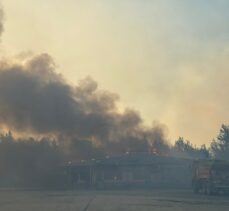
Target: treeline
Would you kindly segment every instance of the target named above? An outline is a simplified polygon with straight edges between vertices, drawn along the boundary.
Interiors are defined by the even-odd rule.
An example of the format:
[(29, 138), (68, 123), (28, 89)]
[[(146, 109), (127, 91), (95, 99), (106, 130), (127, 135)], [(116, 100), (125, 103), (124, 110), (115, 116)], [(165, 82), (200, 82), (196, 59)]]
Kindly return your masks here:
[[(65, 163), (70, 160), (88, 159), (95, 158), (100, 158), (105, 156), (106, 152), (91, 145), (89, 148), (90, 143), (86, 141), (84, 142), (86, 146), (82, 145), (82, 143), (73, 145), (66, 147), (61, 141), (53, 140), (49, 138), (36, 139), (32, 138), (24, 139), (16, 139), (10, 132), (5, 134), (0, 134), (0, 187), (33, 187), (43, 187), (47, 188), (58, 187), (63, 187), (66, 180), (64, 173), (63, 167)], [(204, 145), (200, 147), (196, 147), (190, 142), (181, 137), (180, 136), (174, 145), (168, 147), (166, 151), (166, 155), (192, 159), (205, 158), (213, 158), (229, 160), (229, 126), (223, 124), (216, 139), (213, 139), (209, 147), (208, 148)], [(88, 149), (85, 152), (84, 149)]]
[(173, 151), (175, 156), (182, 157), (197, 159), (200, 158), (209, 158), (218, 159), (229, 160), (229, 125), (225, 125), (223, 124), (220, 129), (219, 134), (216, 138), (212, 140), (209, 147), (206, 147), (206, 145), (203, 145), (199, 147), (193, 146), (193, 144), (189, 141), (181, 137), (179, 137), (172, 148), (172, 152)]
[(11, 187), (15, 188), (20, 187), (28, 187), (32, 188), (39, 187), (55, 187), (61, 180), (62, 175), (60, 171), (60, 167), (63, 157), (56, 143), (51, 141), (47, 139), (36, 140), (32, 138), (28, 139), (15, 139), (9, 131), (9, 133), (0, 135), (0, 187)]

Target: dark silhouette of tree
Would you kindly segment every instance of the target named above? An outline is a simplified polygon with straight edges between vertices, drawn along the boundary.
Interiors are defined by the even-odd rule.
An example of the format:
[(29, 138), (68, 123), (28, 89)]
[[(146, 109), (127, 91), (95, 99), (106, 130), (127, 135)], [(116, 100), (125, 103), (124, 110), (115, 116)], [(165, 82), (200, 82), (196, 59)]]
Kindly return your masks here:
[(204, 144), (202, 145), (201, 146), (199, 150), (200, 154), (203, 158), (210, 158), (210, 152), (208, 148), (207, 148), (205, 144)]
[(199, 158), (208, 158), (209, 156), (209, 151), (204, 144), (200, 148), (198, 147), (193, 146), (191, 142), (187, 140), (186, 141), (183, 137), (179, 137), (177, 141), (176, 140), (173, 149), (173, 153), (175, 153), (175, 156), (182, 157), (198, 159)]
[(10, 131), (6, 134), (0, 134), (0, 186), (10, 187), (54, 187), (58, 184), (57, 180), (60, 179), (58, 173), (62, 159), (62, 154), (57, 145), (53, 141), (44, 138), (40, 140), (32, 138), (24, 139), (15, 139)]
[(229, 125), (227, 125), (223, 124), (220, 129), (219, 136), (218, 134), (217, 138), (212, 140), (210, 148), (212, 153), (214, 157), (218, 159), (222, 159), (229, 160)]

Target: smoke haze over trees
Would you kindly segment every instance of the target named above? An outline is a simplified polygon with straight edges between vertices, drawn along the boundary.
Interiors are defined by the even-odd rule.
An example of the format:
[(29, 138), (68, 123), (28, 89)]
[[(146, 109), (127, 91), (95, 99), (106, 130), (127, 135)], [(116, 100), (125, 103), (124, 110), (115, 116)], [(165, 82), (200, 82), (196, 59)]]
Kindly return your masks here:
[[(200, 158), (209, 156), (208, 151), (204, 145), (202, 148), (193, 147), (191, 143), (179, 137), (174, 146), (169, 143), (166, 136), (166, 126), (159, 124), (155, 124), (151, 127), (145, 126), (141, 116), (138, 112), (131, 108), (126, 108), (121, 112), (117, 105), (119, 99), (118, 95), (105, 90), (100, 90), (96, 81), (89, 77), (82, 80), (75, 86), (67, 82), (63, 76), (57, 73), (55, 64), (51, 56), (45, 53), (44, 54), (32, 55), (17, 61), (13, 59), (1, 59), (0, 64), (0, 128), (1, 132), (0, 139), (0, 185), (3, 186), (45, 186), (55, 184), (54, 178), (58, 179), (60, 177), (56, 173), (60, 165), (70, 160), (77, 160), (97, 158), (101, 158), (107, 155), (119, 155), (128, 152), (149, 152), (154, 154), (175, 156), (189, 158)], [(211, 146), (211, 150), (217, 158), (228, 158), (229, 145), (228, 136), (228, 126), (223, 125), (217, 140), (214, 140)], [(0, 36), (3, 31), (3, 13), (0, 9)]]
[(63, 78), (63, 77), (55, 72), (55, 66), (50, 56), (46, 54), (40, 54), (20, 63), (15, 64), (8, 61), (2, 61), (0, 65), (0, 121), (2, 128), (6, 128), (22, 136), (51, 136), (55, 138), (77, 143), (77, 147), (83, 140), (91, 142), (93, 146), (109, 151), (112, 155), (112, 150), (115, 153), (127, 151), (147, 151), (150, 145), (159, 153), (165, 151), (168, 145), (164, 133), (164, 128), (160, 125), (156, 125), (151, 128), (144, 126), (140, 114), (132, 109), (126, 108), (123, 112), (119, 112), (116, 103), (118, 95), (97, 89), (97, 83), (89, 77), (80, 81), (77, 86), (70, 86)]
[[(96, 149), (111, 154), (122, 153), (128, 151), (147, 151), (150, 145), (158, 153), (164, 153), (168, 148), (168, 144), (164, 133), (165, 127), (159, 124), (149, 127), (144, 126), (142, 118), (138, 112), (129, 108), (125, 108), (124, 111), (119, 111), (117, 104), (119, 97), (118, 95), (107, 91), (98, 89), (98, 85), (92, 78), (88, 77), (82, 80), (75, 86), (68, 83), (63, 76), (57, 73), (55, 69), (55, 64), (51, 56), (47, 54), (34, 55), (24, 56), (16, 61), (12, 58), (0, 60), (0, 129), (3, 131), (11, 131), (19, 137), (39, 137), (48, 136), (61, 142), (64, 147), (75, 148), (78, 153), (83, 149), (90, 152)], [(1, 9), (0, 14), (0, 34), (3, 30), (3, 13)]]
[[(118, 95), (103, 90), (99, 90), (96, 82), (89, 77), (81, 81), (75, 86), (68, 83), (60, 74), (56, 73), (55, 64), (51, 57), (47, 54), (41, 54), (37, 55), (30, 55), (22, 59), (16, 60), (12, 58), (0, 60), (0, 127), (1, 131), (0, 144), (0, 168), (2, 185), (45, 185), (53, 173), (56, 166), (69, 160), (75, 160), (96, 158), (108, 155), (115, 155), (127, 152), (145, 152), (152, 149), (155, 153), (163, 154), (168, 151), (169, 147), (164, 134), (164, 127), (158, 124), (151, 127), (145, 127), (139, 113), (133, 109), (127, 108), (120, 112), (117, 106)], [(0, 16), (0, 34), (3, 30), (3, 14), (1, 9)], [(4, 133), (7, 131), (12, 131), (12, 133)]]

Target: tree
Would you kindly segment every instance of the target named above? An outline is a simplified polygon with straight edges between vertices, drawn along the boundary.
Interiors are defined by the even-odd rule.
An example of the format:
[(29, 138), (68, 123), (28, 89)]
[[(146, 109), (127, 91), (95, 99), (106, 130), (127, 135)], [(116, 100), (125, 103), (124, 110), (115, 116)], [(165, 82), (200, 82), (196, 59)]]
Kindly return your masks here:
[(204, 144), (202, 145), (201, 146), (199, 150), (200, 154), (203, 158), (209, 158), (210, 156), (209, 148), (208, 150), (205, 144)]
[(229, 160), (229, 125), (227, 125), (223, 124), (220, 129), (219, 136), (218, 134), (217, 138), (212, 140), (211, 145), (211, 151), (214, 157), (218, 159), (222, 159)]
[(190, 141), (186, 140), (185, 141), (183, 137), (179, 137), (177, 141), (175, 142), (174, 147), (175, 156), (182, 157), (192, 158), (196, 159), (201, 158), (208, 158), (209, 156), (209, 151), (204, 144), (200, 148), (198, 147), (193, 146)]

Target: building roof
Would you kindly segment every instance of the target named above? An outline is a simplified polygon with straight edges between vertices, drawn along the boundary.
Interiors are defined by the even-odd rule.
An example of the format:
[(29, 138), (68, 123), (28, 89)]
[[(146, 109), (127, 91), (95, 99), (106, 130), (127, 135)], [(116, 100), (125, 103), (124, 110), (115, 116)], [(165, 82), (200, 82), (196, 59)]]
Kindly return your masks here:
[(126, 153), (126, 154), (118, 156), (114, 156), (110, 157), (108, 156), (102, 159), (83, 160), (80, 162), (70, 162), (66, 165), (71, 166), (79, 166), (98, 165), (150, 165), (154, 164), (175, 165), (187, 164), (191, 162), (191, 160), (187, 159), (173, 157), (167, 156), (161, 156), (153, 154), (147, 153)]

